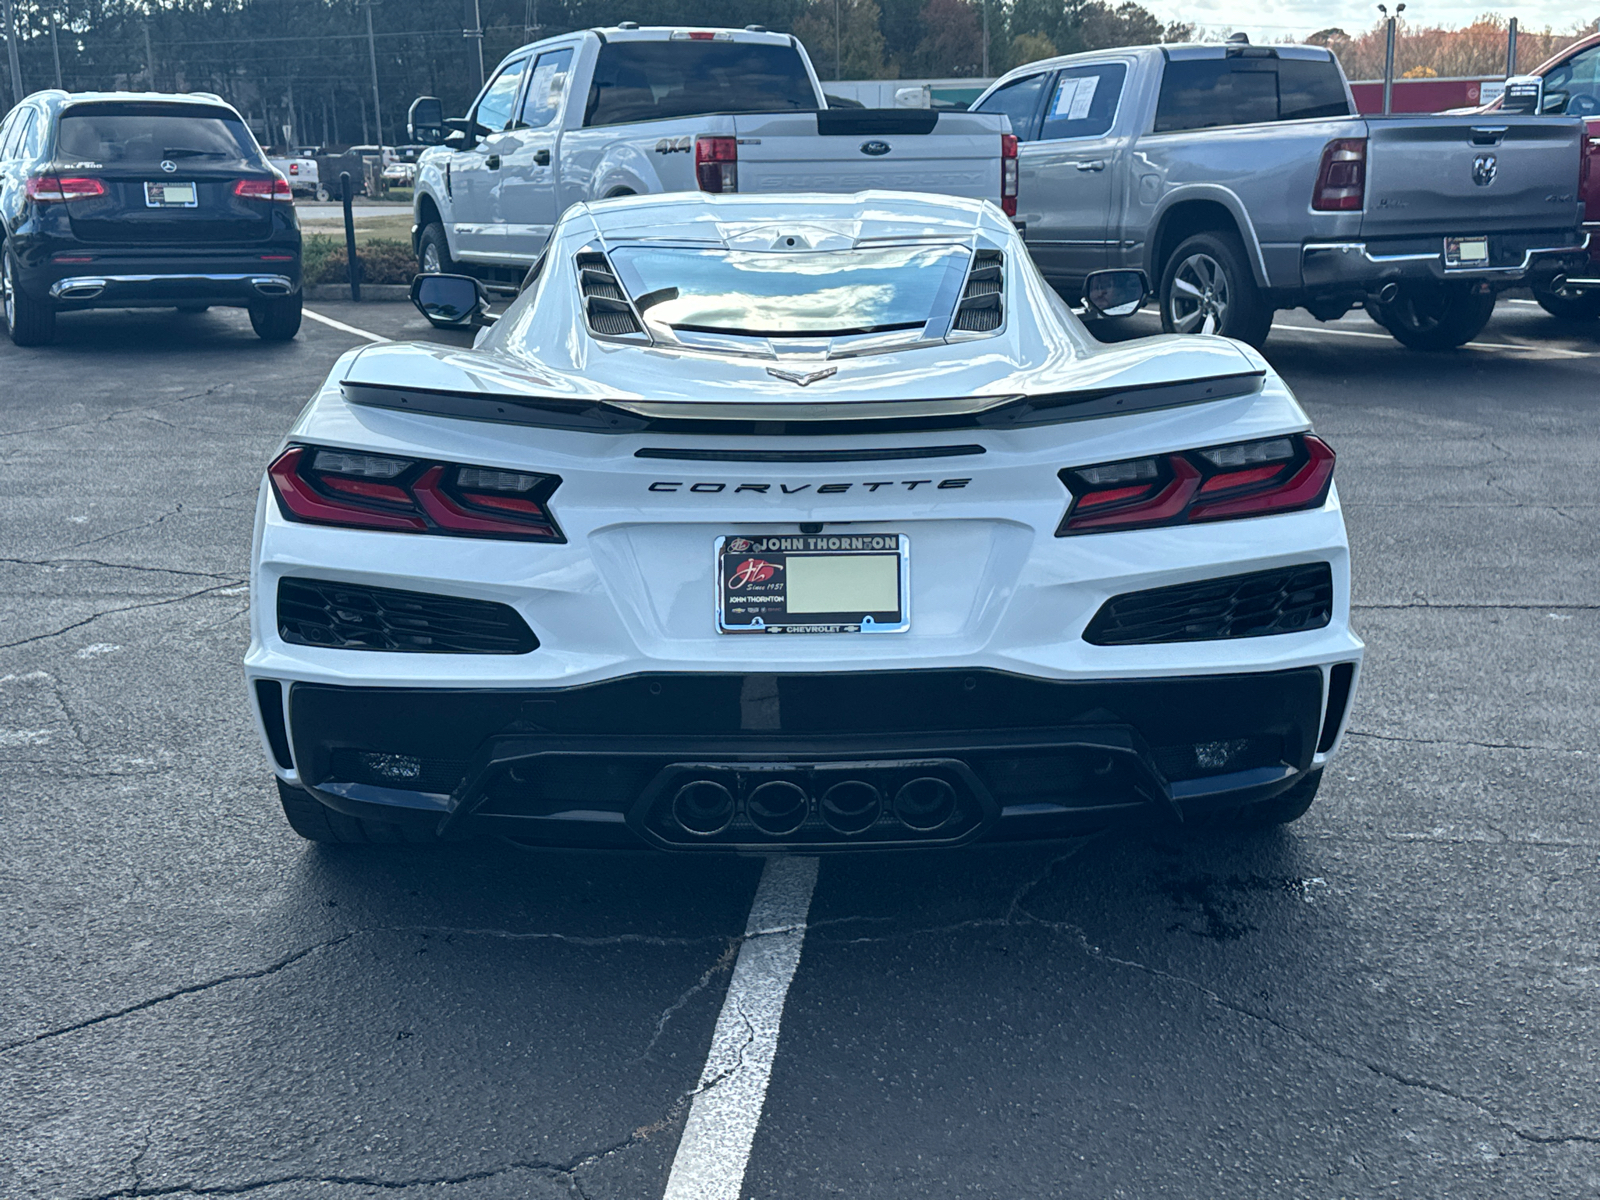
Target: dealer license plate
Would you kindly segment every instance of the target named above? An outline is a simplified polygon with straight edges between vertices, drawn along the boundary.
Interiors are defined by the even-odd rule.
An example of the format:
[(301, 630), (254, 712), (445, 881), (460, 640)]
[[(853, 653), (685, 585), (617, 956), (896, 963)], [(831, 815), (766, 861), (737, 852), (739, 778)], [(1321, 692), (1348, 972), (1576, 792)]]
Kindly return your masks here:
[(1486, 237), (1444, 238), (1445, 268), (1466, 268), (1483, 267), (1489, 265), (1489, 250)]
[(726, 633), (899, 633), (909, 628), (908, 596), (909, 548), (906, 536), (895, 534), (789, 534), (758, 536), (727, 536), (717, 539), (718, 597), (718, 631)]
[(144, 188), (147, 207), (197, 207), (197, 191), (195, 183), (153, 182), (145, 182)]

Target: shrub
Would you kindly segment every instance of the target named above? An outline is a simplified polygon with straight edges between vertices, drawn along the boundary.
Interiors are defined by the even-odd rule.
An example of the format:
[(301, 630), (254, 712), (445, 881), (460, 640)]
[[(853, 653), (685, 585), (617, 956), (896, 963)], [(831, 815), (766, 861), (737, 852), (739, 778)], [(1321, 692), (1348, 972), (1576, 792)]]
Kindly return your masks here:
[[(419, 270), (410, 244), (392, 239), (375, 239), (357, 246), (357, 255), (362, 267), (361, 282), (374, 285), (387, 284), (408, 285)], [(307, 234), (303, 240), (303, 282), (306, 286), (347, 283), (348, 279), (346, 248), (342, 240), (326, 234)]]

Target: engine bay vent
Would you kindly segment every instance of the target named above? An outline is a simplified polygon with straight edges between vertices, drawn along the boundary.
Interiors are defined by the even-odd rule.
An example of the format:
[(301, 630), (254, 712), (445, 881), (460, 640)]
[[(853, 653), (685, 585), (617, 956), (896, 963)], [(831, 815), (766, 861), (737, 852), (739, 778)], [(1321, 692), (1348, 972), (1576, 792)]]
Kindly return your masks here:
[(597, 335), (608, 336), (636, 335), (643, 332), (622, 287), (605, 255), (597, 252), (582, 252), (575, 257), (584, 299), (586, 318), (591, 331)]
[(952, 325), (952, 330), (973, 333), (989, 333), (999, 328), (1004, 318), (1002, 294), (1003, 288), (1003, 254), (996, 250), (978, 250), (974, 254)]

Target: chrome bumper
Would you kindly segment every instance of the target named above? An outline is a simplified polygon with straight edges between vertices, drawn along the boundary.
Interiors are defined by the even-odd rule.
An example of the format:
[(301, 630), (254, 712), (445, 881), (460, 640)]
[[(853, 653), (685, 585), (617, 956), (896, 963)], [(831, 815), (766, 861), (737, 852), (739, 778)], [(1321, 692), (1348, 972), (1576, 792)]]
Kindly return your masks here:
[(1581, 241), (1570, 244), (1526, 249), (1520, 264), (1469, 268), (1446, 268), (1442, 246), (1438, 252), (1390, 254), (1374, 254), (1365, 242), (1314, 243), (1303, 246), (1301, 269), (1303, 287), (1320, 289), (1375, 289), (1385, 283), (1424, 280), (1450, 280), (1516, 283), (1525, 278), (1540, 260), (1555, 260), (1547, 264), (1553, 272), (1581, 270), (1586, 262), (1590, 235), (1584, 234)]
[(286, 296), (296, 290), (293, 280), (285, 275), (244, 273), (204, 274), (139, 274), (72, 277), (56, 281), (49, 288), (50, 298), (62, 301), (86, 301), (100, 298), (109, 291), (112, 297), (125, 288), (136, 289), (144, 285), (197, 286), (203, 289), (212, 289), (217, 285), (237, 285), (249, 288), (263, 297)]

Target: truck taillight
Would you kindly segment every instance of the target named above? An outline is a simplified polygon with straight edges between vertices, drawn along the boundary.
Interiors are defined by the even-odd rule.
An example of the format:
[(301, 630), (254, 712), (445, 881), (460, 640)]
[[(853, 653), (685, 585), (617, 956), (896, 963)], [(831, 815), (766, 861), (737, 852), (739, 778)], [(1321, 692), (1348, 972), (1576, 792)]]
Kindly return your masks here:
[(700, 190), (711, 193), (732, 193), (737, 191), (737, 139), (733, 137), (711, 137), (704, 136), (696, 138), (695, 147), (696, 176)]
[(97, 178), (45, 175), (30, 177), (25, 184), (26, 195), (37, 202), (58, 202), (97, 197), (107, 194), (105, 185)]
[(1337, 139), (1328, 143), (1323, 152), (1311, 207), (1317, 211), (1360, 211), (1363, 207), (1367, 142), (1365, 138), (1353, 139)]
[(1019, 175), (1018, 152), (1018, 138), (1011, 134), (1001, 134), (1001, 190), (1000, 201), (1003, 211), (1010, 217), (1016, 217), (1018, 203), (1018, 181)]

